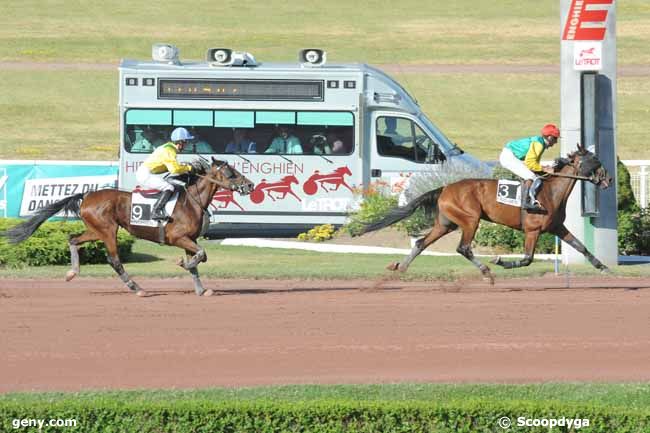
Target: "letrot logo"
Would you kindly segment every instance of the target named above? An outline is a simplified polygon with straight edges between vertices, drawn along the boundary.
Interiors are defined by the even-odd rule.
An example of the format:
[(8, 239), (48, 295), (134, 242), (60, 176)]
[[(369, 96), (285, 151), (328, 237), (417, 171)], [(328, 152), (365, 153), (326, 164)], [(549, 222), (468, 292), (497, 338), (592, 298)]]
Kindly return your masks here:
[(574, 70), (587, 70), (596, 71), (602, 69), (602, 42), (594, 41), (590, 41), (586, 42), (575, 42), (574, 49)]
[(565, 26), (563, 34), (563, 40), (585, 40), (602, 41), (605, 35), (607, 19), (609, 8), (614, 2), (614, 0), (572, 0)]

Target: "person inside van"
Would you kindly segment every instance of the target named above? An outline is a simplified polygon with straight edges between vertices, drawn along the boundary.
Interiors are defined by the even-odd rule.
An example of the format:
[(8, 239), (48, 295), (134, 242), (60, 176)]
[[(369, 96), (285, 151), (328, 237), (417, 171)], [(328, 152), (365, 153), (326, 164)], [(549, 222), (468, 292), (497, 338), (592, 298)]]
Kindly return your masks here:
[(330, 145), (333, 154), (342, 154), (349, 153), (345, 146), (342, 140), (334, 133), (328, 133), (327, 140)]
[(315, 134), (310, 138), (309, 143), (312, 149), (312, 153), (317, 155), (332, 154), (332, 149), (328, 141), (326, 136), (321, 132)]
[(265, 153), (287, 154), (302, 154), (303, 152), (302, 146), (300, 140), (294, 135), (290, 133), (288, 126), (284, 125), (280, 125), (278, 128), (278, 136), (274, 138), (270, 145), (266, 150)]
[(195, 138), (188, 143), (181, 152), (182, 153), (209, 154), (215, 153), (211, 145), (205, 140), (201, 136), (201, 135), (196, 127), (190, 127), (189, 130), (190, 134)]
[(248, 138), (246, 129), (236, 128), (233, 132), (233, 140), (226, 145), (225, 153), (233, 153), (237, 154), (244, 153), (257, 153), (256, 143)]
[(384, 119), (385, 127), (384, 131), (381, 135), (389, 137), (392, 141), (395, 146), (400, 145), (405, 142), (407, 138), (401, 135), (397, 130), (397, 118), (393, 117), (386, 116)]
[(133, 137), (134, 135), (133, 143), (131, 147), (131, 152), (138, 153), (148, 153), (153, 150), (153, 146), (151, 142), (145, 137), (145, 130), (137, 125), (133, 130)]

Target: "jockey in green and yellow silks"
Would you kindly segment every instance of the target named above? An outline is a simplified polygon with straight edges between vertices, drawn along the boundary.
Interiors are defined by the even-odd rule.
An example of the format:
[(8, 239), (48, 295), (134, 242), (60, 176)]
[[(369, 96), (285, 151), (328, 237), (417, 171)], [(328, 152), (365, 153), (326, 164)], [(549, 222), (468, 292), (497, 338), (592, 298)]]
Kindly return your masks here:
[(540, 163), (543, 152), (548, 148), (552, 147), (558, 140), (560, 133), (559, 129), (553, 124), (547, 124), (542, 128), (541, 135), (537, 136), (528, 137), (508, 142), (501, 153), (499, 160), (501, 165), (526, 181), (526, 185), (528, 189), (528, 197), (524, 198), (523, 206), (527, 209), (537, 210), (541, 210), (542, 208), (536, 197), (539, 190), (542, 184), (542, 178), (535, 174), (544, 171)]

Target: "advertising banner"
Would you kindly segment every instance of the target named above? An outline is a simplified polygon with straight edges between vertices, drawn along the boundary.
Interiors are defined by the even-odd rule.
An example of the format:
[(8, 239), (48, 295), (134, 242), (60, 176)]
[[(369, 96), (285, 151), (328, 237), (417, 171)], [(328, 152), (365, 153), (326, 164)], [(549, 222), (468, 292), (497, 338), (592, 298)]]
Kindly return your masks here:
[(87, 192), (105, 188), (117, 188), (118, 162), (66, 161), (0, 161), (0, 217), (25, 217), (33, 215), (35, 212), (51, 203), (81, 192)]

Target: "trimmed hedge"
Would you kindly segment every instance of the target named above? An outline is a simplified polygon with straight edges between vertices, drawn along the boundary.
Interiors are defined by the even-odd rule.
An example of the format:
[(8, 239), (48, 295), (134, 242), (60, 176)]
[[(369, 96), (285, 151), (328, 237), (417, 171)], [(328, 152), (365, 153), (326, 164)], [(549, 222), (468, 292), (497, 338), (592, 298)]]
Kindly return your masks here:
[(152, 402), (121, 400), (106, 397), (86, 400), (72, 399), (57, 401), (22, 402), (0, 401), (0, 431), (15, 431), (12, 420), (27, 419), (76, 419), (77, 427), (45, 427), (42, 432), (126, 433), (169, 432), (317, 432), (322, 433), (357, 432), (378, 433), (423, 432), (460, 433), (505, 431), (497, 423), (500, 418), (508, 417), (513, 421), (509, 432), (549, 432), (549, 426), (517, 426), (517, 418), (540, 419), (558, 418), (588, 420), (589, 426), (584, 425), (579, 429), (555, 426), (554, 432), (581, 431), (593, 433), (626, 433), (647, 432), (650, 427), (650, 409), (631, 410), (597, 405), (520, 401), (489, 401), (485, 400), (437, 402), (415, 401), (312, 401), (304, 402), (258, 401), (252, 402), (238, 401), (224, 402), (204, 400)]
[[(81, 234), (85, 229), (84, 224), (79, 221), (73, 222), (55, 221), (53, 222), (45, 222), (30, 238), (19, 244), (9, 244), (4, 237), (0, 237), (0, 267), (7, 267), (16, 268), (24, 266), (63, 265), (71, 263), (68, 242), (69, 237)], [(82, 264), (97, 263), (106, 263), (106, 250), (104, 244), (98, 241), (94, 241), (83, 244), (80, 250), (80, 260)], [(118, 232), (118, 251), (123, 262), (130, 255), (135, 238), (122, 230)], [(23, 221), (18, 219), (0, 219), (0, 233)]]

